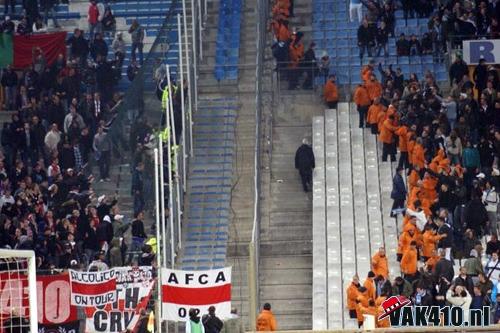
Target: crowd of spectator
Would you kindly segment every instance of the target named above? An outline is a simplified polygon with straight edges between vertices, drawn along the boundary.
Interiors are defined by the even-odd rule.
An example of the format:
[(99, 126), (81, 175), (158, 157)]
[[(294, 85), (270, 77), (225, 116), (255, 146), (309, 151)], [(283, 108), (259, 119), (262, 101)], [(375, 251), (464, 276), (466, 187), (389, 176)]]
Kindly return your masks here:
[(304, 36), (303, 32), (294, 30), (290, 31), (289, 20), (293, 15), (293, 0), (276, 0), (272, 9), (272, 18), (270, 22), (270, 29), (273, 34), (275, 41), (271, 48), (277, 64), (276, 70), (281, 81), (288, 82), (288, 89), (295, 89), (300, 86), (304, 89), (312, 89), (315, 77), (322, 71), (329, 71), (329, 58), (325, 53), (322, 64), (318, 65), (315, 52), (316, 44), (312, 41), (306, 51), (302, 40)]
[[(399, 68), (376, 66), (373, 60), (362, 69), (363, 82), (355, 89), (354, 98), (360, 117), (359, 128), (368, 127), (382, 145), (382, 161), (397, 162), (391, 195), (394, 202), (390, 216), (398, 218), (399, 242), (397, 252), (402, 276), (390, 281), (385, 249), (381, 249), (372, 260), (372, 270), (361, 287), (356, 276), (348, 292), (348, 303), (352, 316), (362, 324), (363, 313), (380, 312), (383, 300), (392, 295), (403, 295), (412, 299), (416, 305), (461, 305), (466, 310), (488, 305), (497, 310), (496, 290), (500, 275), (497, 235), (500, 230), (498, 215), (499, 196), (496, 190), (500, 179), (500, 101), (498, 68), (485, 63), (483, 58), (472, 72), (459, 55), (450, 68), (450, 93), (443, 94), (432, 73), (426, 72), (422, 81), (414, 73), (406, 80)], [(500, 309), (490, 316), (496, 324), (500, 319)], [(457, 268), (453, 259), (461, 259), (463, 267)], [(377, 70), (382, 78), (380, 83), (375, 74)], [(483, 245), (488, 240), (486, 252)], [(395, 160), (399, 149), (399, 161)]]
[[(125, 57), (125, 44), (121, 32), (116, 33), (116, 23), (110, 8), (91, 0), (88, 9), (89, 31), (77, 30), (67, 39), (68, 55), (61, 54), (50, 64), (41, 48), (33, 48), (33, 64), (28, 68), (22, 69), (9, 66), (0, 69), (0, 104), (6, 110), (15, 111), (10, 122), (4, 123), (1, 135), (0, 170), (0, 248), (33, 249), (37, 253), (39, 269), (95, 265), (102, 267), (124, 265), (132, 261), (148, 265), (154, 259), (154, 244), (146, 244), (147, 233), (143, 222), (145, 205), (143, 201), (144, 179), (144, 165), (140, 160), (133, 163), (132, 193), (134, 197), (134, 216), (123, 216), (120, 212), (119, 198), (94, 193), (95, 182), (107, 183), (111, 181), (110, 171), (112, 155), (121, 156), (117, 144), (109, 131), (118, 113), (123, 98), (116, 88), (122, 74), (122, 68)], [(36, 1), (24, 1), (24, 15), (17, 24), (7, 15), (14, 14), (14, 1), (5, 1), (5, 17), (0, 26), (3, 33), (17, 34), (24, 22), (40, 21), (39, 12), (53, 8), (55, 1), (45, 0), (37, 8)], [(137, 50), (142, 64), (144, 29), (135, 20), (129, 31), (132, 37), (132, 62), (127, 72), (135, 72), (141, 65), (134, 60)], [(138, 258), (125, 256), (127, 247), (143, 253)], [(123, 235), (131, 226), (132, 242)], [(114, 38), (110, 46), (104, 38), (106, 34)], [(113, 59), (108, 59), (108, 48), (113, 49)], [(28, 29), (26, 33), (35, 32)]]
[[(459, 46), (463, 40), (481, 38), (495, 39), (499, 37), (498, 19), (500, 15), (500, 7), (496, 1), (449, 1), (443, 2), (403, 0), (399, 3), (391, 0), (381, 2), (374, 0), (350, 0), (350, 15), (351, 21), (358, 19), (361, 24), (357, 35), (361, 61), (366, 53), (370, 57), (379, 56), (384, 49), (384, 56), (388, 57), (388, 46), (389, 36), (395, 37), (396, 16), (394, 11), (400, 6), (403, 11), (404, 20), (408, 25), (408, 18), (428, 19), (427, 30), (421, 37), (415, 35), (407, 36), (402, 32), (396, 38), (396, 56), (409, 56), (433, 54), (436, 60), (442, 60), (441, 54), (448, 51), (446, 41), (450, 41), (453, 47)], [(362, 13), (364, 6), (367, 12), (364, 17)]]

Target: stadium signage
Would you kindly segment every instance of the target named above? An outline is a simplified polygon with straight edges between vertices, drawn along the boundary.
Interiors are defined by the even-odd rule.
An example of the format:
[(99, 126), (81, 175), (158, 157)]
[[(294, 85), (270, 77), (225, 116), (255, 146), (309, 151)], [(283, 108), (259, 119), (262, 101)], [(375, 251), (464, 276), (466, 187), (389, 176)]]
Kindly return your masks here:
[(167, 269), (163, 269), (162, 274), (162, 311), (163, 319), (175, 321), (185, 321), (189, 318), (188, 314), (190, 309), (195, 309), (196, 312), (202, 315), (208, 313), (208, 309), (211, 305), (215, 307), (217, 316), (223, 319), (230, 316), (231, 302), (231, 267), (204, 271), (184, 271)]
[(440, 326), (465, 327), (469, 327), (488, 326), (490, 322), (490, 308), (485, 306), (481, 309), (472, 309), (465, 311), (461, 306), (446, 306), (442, 307), (436, 306), (412, 306), (410, 301), (402, 296), (393, 296), (382, 302), (383, 313), (379, 316), (378, 320), (389, 320), (391, 327), (417, 327)]
[(99, 306), (115, 302), (116, 300), (116, 276), (114, 270), (91, 272), (82, 272), (70, 270), (71, 298), (71, 304), (79, 306)]
[(466, 63), (470, 65), (478, 64), (481, 59), (484, 59), (487, 64), (500, 64), (500, 40), (496, 39), (497, 40), (469, 40), (463, 41), (463, 58)]
[[(72, 306), (70, 302), (70, 287), (68, 274), (60, 274), (56, 275), (41, 275), (37, 276), (37, 284), (38, 322), (47, 327), (72, 322), (77, 320), (77, 312), (76, 307)], [(26, 317), (29, 315), (28, 293), (28, 285), (27, 278), (24, 274), (2, 272), (0, 275), (0, 332), (2, 332), (2, 324), (15, 309), (21, 316)], [(22, 294), (22, 301), (18, 296)]]

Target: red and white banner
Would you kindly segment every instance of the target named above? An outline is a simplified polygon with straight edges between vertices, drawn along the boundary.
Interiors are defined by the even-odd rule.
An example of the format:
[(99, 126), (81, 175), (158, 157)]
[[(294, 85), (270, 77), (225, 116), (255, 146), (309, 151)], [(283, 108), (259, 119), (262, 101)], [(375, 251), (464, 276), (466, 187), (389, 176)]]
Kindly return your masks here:
[[(37, 276), (37, 283), (36, 287), (37, 291), (38, 315), (38, 323), (45, 325), (56, 325), (77, 320), (77, 312), (76, 307), (70, 304), (70, 286), (68, 274), (59, 274), (57, 275)], [(18, 313), (23, 317), (29, 317), (29, 296), (27, 276), (16, 272), (2, 272), (0, 275), (0, 332), (3, 332), (2, 324), (10, 315), (14, 309)]]
[(85, 308), (86, 320), (86, 332), (114, 332), (119, 333), (134, 330), (141, 316), (141, 311), (147, 307), (155, 281), (151, 266), (143, 266), (139, 267), (125, 267), (115, 268), (116, 286), (117, 301), (111, 304), (108, 304), (103, 307), (89, 307)]
[(99, 306), (115, 302), (116, 300), (116, 271), (113, 269), (111, 270), (92, 272), (84, 272), (69, 270), (71, 287), (71, 304), (79, 306)]
[(162, 316), (164, 320), (183, 321), (189, 319), (188, 313), (191, 308), (196, 309), (200, 316), (207, 314), (209, 306), (214, 306), (216, 310), (216, 314), (219, 318), (224, 319), (230, 317), (231, 303), (231, 267), (205, 271), (186, 271), (166, 269), (162, 269), (161, 275), (162, 281)]

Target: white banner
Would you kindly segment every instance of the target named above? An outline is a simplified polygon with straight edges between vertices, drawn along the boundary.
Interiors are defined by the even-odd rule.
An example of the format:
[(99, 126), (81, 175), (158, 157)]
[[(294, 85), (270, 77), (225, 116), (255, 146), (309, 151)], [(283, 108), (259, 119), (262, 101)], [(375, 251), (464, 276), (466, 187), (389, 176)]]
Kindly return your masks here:
[(216, 310), (216, 314), (219, 318), (224, 319), (230, 317), (231, 303), (231, 267), (205, 271), (186, 271), (166, 269), (162, 269), (162, 316), (164, 320), (179, 321), (184, 321), (189, 319), (189, 309), (195, 309), (200, 316), (207, 314), (209, 306), (214, 306)]
[(500, 64), (500, 40), (497, 39), (493, 40), (469, 40), (463, 41), (463, 58), (466, 63), (470, 65), (478, 64), (481, 59), (485, 60), (487, 64)]
[(117, 302), (101, 307), (89, 307), (85, 308), (86, 320), (86, 332), (120, 333), (127, 331), (134, 331), (141, 315), (141, 311), (146, 308), (152, 292), (155, 282), (151, 266), (143, 266), (139, 267), (119, 267), (115, 268)]
[(70, 275), (71, 293), (71, 304), (79, 306), (99, 306), (115, 302), (116, 300), (116, 278), (115, 269), (110, 270), (93, 272), (84, 272), (69, 270)]

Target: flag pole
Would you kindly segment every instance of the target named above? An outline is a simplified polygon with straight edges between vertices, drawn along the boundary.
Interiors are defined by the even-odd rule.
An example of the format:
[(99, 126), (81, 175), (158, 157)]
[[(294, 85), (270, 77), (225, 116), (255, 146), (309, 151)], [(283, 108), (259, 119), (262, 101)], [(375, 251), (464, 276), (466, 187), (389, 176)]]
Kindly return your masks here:
[(167, 253), (166, 251), (167, 247), (166, 240), (167, 234), (165, 216), (165, 200), (164, 169), (163, 145), (163, 138), (160, 134), (159, 141), (159, 162), (160, 170), (159, 168), (160, 182), (160, 190), (161, 222), (162, 233), (161, 237), (162, 243), (162, 252), (163, 262), (162, 267), (167, 267)]
[(156, 224), (156, 249), (157, 273), (157, 302), (156, 317), (157, 327), (160, 332), (161, 322), (162, 295), (161, 266), (161, 258), (160, 235), (160, 206), (159, 199), (160, 201), (159, 188), (159, 179), (158, 175), (159, 167), (159, 161), (158, 150), (156, 147), (154, 150), (154, 168), (155, 176), (154, 174), (155, 188), (155, 200), (156, 218), (155, 216)]
[[(172, 133), (170, 125), (171, 121), (170, 116), (171, 91), (169, 75), (169, 67), (167, 64), (167, 72), (169, 95), (170, 100), (166, 107), (166, 126), (168, 133), (167, 138), (167, 157), (168, 173), (167, 177), (168, 181), (169, 195), (168, 194), (169, 200), (168, 204), (169, 214), (170, 238), (170, 250), (171, 268), (174, 268), (174, 261), (175, 257), (174, 250), (174, 239), (173, 235), (174, 231), (173, 216), (173, 197), (172, 174), (172, 164), (171, 153), (172, 149), (170, 140)], [(167, 234), (165, 234), (163, 239), (166, 245)]]
[(187, 180), (187, 164), (186, 166), (187, 157), (186, 150), (188, 149), (186, 141), (186, 120), (185, 107), (184, 84), (184, 72), (183, 63), (182, 40), (182, 34), (181, 15), (177, 14), (178, 35), (179, 55), (180, 82), (181, 96), (181, 104), (182, 126), (182, 147), (183, 169), (183, 192), (186, 192)]
[(190, 156), (192, 157), (194, 156), (193, 145), (192, 124), (193, 126), (192, 115), (192, 94), (191, 73), (189, 51), (189, 46), (187, 25), (186, 10), (186, 0), (182, 0), (183, 12), (184, 41), (185, 54), (186, 62), (186, 70), (188, 90), (188, 116), (189, 134), (190, 138), (189, 143), (189, 148)]
[[(177, 152), (178, 146), (176, 134), (175, 120), (174, 115), (173, 100), (172, 89), (169, 89), (169, 97), (170, 121), (172, 130), (173, 146), (173, 158), (175, 167), (173, 171), (175, 172), (176, 188), (176, 201), (177, 211), (176, 209), (177, 217), (178, 234), (178, 238), (179, 248), (181, 245), (181, 214), (182, 216), (180, 197), (181, 193), (180, 188), (178, 168), (178, 161), (179, 161)], [(170, 65), (167, 64), (167, 81), (169, 88), (171, 83), (170, 76)], [(173, 220), (172, 225), (173, 227)], [(174, 239), (174, 237), (171, 238)]]

